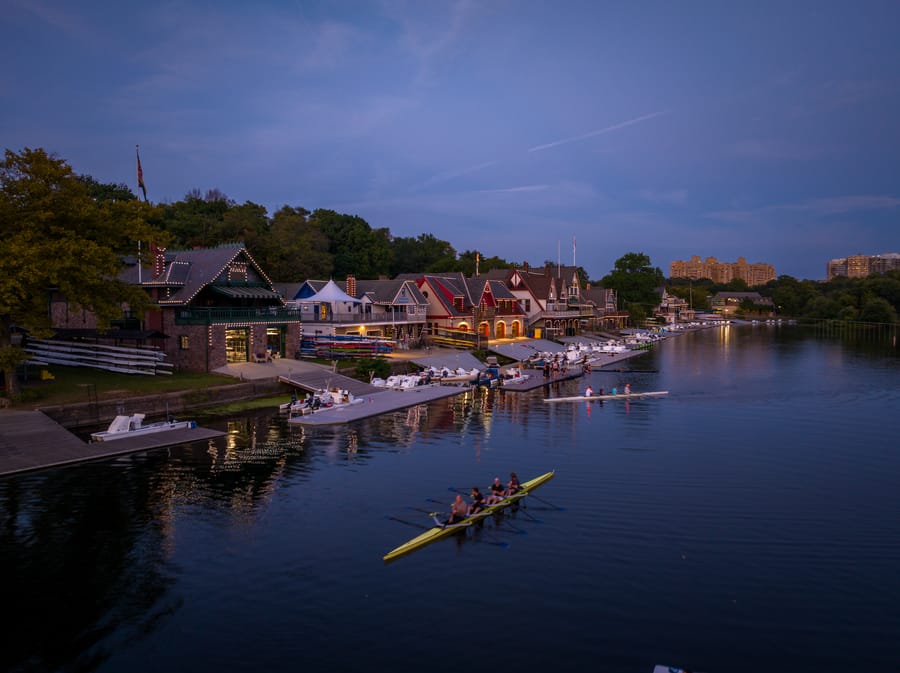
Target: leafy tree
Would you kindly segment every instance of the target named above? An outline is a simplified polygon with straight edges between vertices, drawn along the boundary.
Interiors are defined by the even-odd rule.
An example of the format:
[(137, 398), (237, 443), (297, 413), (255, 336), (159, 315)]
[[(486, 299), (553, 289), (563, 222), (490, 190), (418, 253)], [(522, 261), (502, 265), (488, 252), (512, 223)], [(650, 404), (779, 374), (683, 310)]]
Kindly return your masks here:
[(393, 256), (392, 276), (403, 273), (440, 272), (454, 271), (457, 261), (457, 253), (450, 243), (437, 238), (432, 234), (420, 234), (417, 238), (405, 237), (394, 237), (391, 241)]
[(275, 213), (267, 234), (258, 240), (253, 251), (254, 257), (270, 277), (278, 281), (289, 282), (300, 282), (307, 279), (324, 279), (333, 276), (333, 258), (329, 250), (329, 241), (316, 222), (308, 219), (310, 212), (302, 208), (285, 206)]
[(0, 356), (7, 394), (17, 394), (17, 382), (13, 370), (25, 354), (12, 343), (11, 334), (14, 326), (38, 337), (51, 335), (48, 298), (52, 292), (60, 293), (73, 306), (93, 311), (101, 328), (122, 315), (123, 302), (140, 314), (149, 306), (148, 296), (141, 288), (119, 281), (118, 276), (123, 264), (122, 253), (136, 253), (134, 241), (160, 242), (162, 237), (146, 223), (154, 208), (137, 200), (98, 200), (92, 196), (91, 182), (79, 179), (65, 161), (48, 155), (43, 149), (25, 149), (19, 153), (6, 150), (0, 166)]
[(372, 230), (368, 223), (362, 218), (338, 213), (332, 210), (319, 209), (313, 212), (310, 219), (316, 223), (329, 240), (329, 251), (334, 260), (334, 275), (339, 278), (352, 274), (359, 278), (375, 278), (389, 273), (391, 264), (390, 234), (387, 229)]
[(391, 365), (387, 358), (381, 357), (365, 357), (357, 359), (353, 377), (362, 381), (369, 382), (372, 377), (387, 378), (391, 372)]
[(663, 285), (664, 277), (660, 268), (652, 266), (649, 256), (643, 253), (627, 253), (616, 261), (612, 272), (603, 278), (601, 282), (604, 287), (614, 289), (617, 293), (619, 300), (626, 306), (634, 304), (643, 306), (645, 313), (660, 302), (657, 289)]
[(887, 300), (879, 297), (875, 297), (867, 301), (862, 308), (859, 315), (861, 321), (885, 323), (898, 323), (898, 312)]
[(90, 176), (77, 176), (76, 179), (80, 181), (87, 187), (92, 198), (99, 202), (114, 201), (130, 201), (138, 199), (128, 186), (122, 183), (118, 184), (106, 184), (100, 183)]

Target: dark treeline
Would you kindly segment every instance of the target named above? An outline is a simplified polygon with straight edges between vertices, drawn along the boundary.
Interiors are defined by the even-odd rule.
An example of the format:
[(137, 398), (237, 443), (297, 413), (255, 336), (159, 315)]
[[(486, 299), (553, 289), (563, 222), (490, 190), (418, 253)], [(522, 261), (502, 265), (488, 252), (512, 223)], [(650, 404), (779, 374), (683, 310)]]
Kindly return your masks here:
[(475, 274), (477, 257), (478, 270), (482, 273), (495, 268), (510, 268), (514, 264), (496, 256), (488, 257), (476, 250), (457, 251), (450, 243), (427, 233), (414, 237), (394, 237), (387, 228), (373, 228), (362, 218), (325, 209), (310, 211), (301, 207), (284, 206), (270, 217), (263, 206), (248, 202), (239, 205), (217, 190), (210, 190), (204, 195), (193, 189), (183, 200), (159, 206), (159, 219), (154, 223), (170, 235), (169, 249), (179, 249), (215, 246), (223, 243), (240, 241), (274, 280), (292, 282), (315, 278), (344, 278), (348, 273), (360, 278), (392, 277), (407, 272), (461, 272), (467, 275)]
[[(457, 251), (450, 243), (425, 232), (415, 237), (394, 237), (387, 228), (373, 228), (362, 218), (325, 209), (310, 211), (304, 208), (284, 206), (270, 217), (263, 206), (250, 202), (238, 204), (216, 189), (203, 194), (195, 188), (180, 201), (156, 206), (152, 224), (168, 233), (170, 249), (205, 247), (241, 241), (274, 281), (297, 282), (309, 279), (342, 278), (351, 273), (360, 279), (396, 276), (402, 273), (428, 273), (459, 272), (471, 277), (477, 268), (482, 273), (495, 268), (511, 268), (517, 264), (495, 256), (488, 257), (476, 250)], [(694, 309), (709, 309), (708, 297), (719, 291), (755, 291), (773, 300), (776, 312), (782, 316), (897, 323), (900, 310), (900, 270), (861, 279), (837, 278), (827, 282), (800, 280), (783, 275), (763, 286), (749, 288), (742, 279), (719, 285), (706, 278), (695, 281), (674, 277), (666, 283), (670, 292), (690, 301)], [(601, 283), (626, 295), (636, 283), (646, 289), (664, 282), (661, 273), (644, 254), (630, 253), (617, 261), (616, 267)], [(98, 200), (124, 200), (137, 198), (126, 185), (102, 185), (89, 176), (79, 176)], [(650, 300), (631, 297), (632, 309)], [(577, 270), (584, 283), (589, 277), (581, 267)]]
[(897, 322), (900, 311), (900, 271), (894, 270), (882, 275), (875, 275), (864, 278), (854, 278), (838, 277), (826, 282), (799, 280), (787, 275), (783, 275), (765, 285), (749, 288), (743, 280), (736, 280), (726, 284), (716, 284), (708, 279), (691, 281), (683, 278), (670, 279), (670, 292), (691, 301), (695, 308), (708, 308), (708, 297), (720, 291), (756, 291), (762, 296), (771, 298), (778, 314), (791, 317), (893, 323)]

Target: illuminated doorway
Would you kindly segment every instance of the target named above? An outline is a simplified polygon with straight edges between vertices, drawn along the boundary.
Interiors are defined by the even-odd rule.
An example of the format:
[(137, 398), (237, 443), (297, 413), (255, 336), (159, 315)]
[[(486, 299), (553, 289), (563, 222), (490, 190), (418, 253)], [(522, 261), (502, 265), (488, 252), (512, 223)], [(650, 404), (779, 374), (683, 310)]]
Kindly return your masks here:
[(241, 328), (239, 329), (225, 329), (225, 341), (226, 361), (230, 363), (249, 362), (249, 328)]

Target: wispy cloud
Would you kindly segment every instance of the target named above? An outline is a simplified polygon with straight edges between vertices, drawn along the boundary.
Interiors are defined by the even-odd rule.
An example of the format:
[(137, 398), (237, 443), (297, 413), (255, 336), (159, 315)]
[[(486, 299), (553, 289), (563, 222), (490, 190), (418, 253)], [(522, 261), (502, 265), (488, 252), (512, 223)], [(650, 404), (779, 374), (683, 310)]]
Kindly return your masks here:
[(900, 198), (886, 195), (857, 195), (849, 196), (822, 198), (809, 200), (801, 203), (774, 207), (786, 210), (810, 212), (821, 215), (832, 215), (858, 211), (881, 210), (900, 208)]
[(12, 0), (11, 5), (31, 14), (43, 22), (72, 38), (80, 40), (91, 39), (93, 32), (90, 27), (79, 14), (64, 10), (57, 6), (53, 6), (41, 0)]
[(528, 152), (536, 152), (545, 150), (571, 143), (581, 141), (605, 134), (667, 114), (669, 111), (659, 111), (644, 115), (609, 126), (602, 129), (596, 130), (585, 134), (540, 145), (529, 148)]
[(546, 184), (534, 184), (508, 188), (476, 190), (480, 193), (506, 193), (529, 192), (546, 191), (550, 186)]
[(776, 204), (753, 209), (737, 209), (708, 212), (706, 217), (726, 222), (741, 224), (757, 224), (767, 220), (777, 213), (804, 213), (814, 216), (825, 217), (857, 212), (895, 209), (900, 207), (900, 198), (888, 195), (854, 195), (811, 199), (795, 203)]
[(658, 203), (683, 206), (687, 204), (688, 200), (688, 190), (680, 189), (665, 190), (661, 191), (646, 189), (641, 189), (634, 193), (638, 198), (653, 203)]
[(736, 156), (757, 159), (790, 160), (811, 160), (819, 158), (823, 155), (823, 150), (798, 146), (791, 143), (773, 140), (752, 139), (740, 140), (732, 146), (732, 151)]
[(462, 169), (453, 171), (449, 171), (437, 174), (426, 180), (422, 186), (430, 186), (449, 181), (456, 178), (480, 171), (500, 163), (498, 159), (484, 162)]

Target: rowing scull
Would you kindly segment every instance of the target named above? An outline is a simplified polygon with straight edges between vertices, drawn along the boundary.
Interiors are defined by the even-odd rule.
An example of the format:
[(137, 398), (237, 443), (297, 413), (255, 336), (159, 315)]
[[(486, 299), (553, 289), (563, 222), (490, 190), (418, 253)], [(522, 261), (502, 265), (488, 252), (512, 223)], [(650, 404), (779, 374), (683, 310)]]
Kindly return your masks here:
[(565, 397), (545, 398), (545, 402), (590, 401), (595, 400), (602, 401), (623, 399), (627, 400), (647, 397), (651, 397), (667, 395), (669, 391), (653, 391), (649, 392), (639, 392), (595, 395), (585, 395)]
[(485, 508), (456, 524), (445, 525), (437, 525), (389, 552), (382, 559), (387, 562), (409, 553), (480, 521), (521, 500), (531, 491), (553, 478), (555, 472), (551, 471), (538, 477), (522, 483), (519, 490), (514, 494), (495, 504), (486, 506)]

